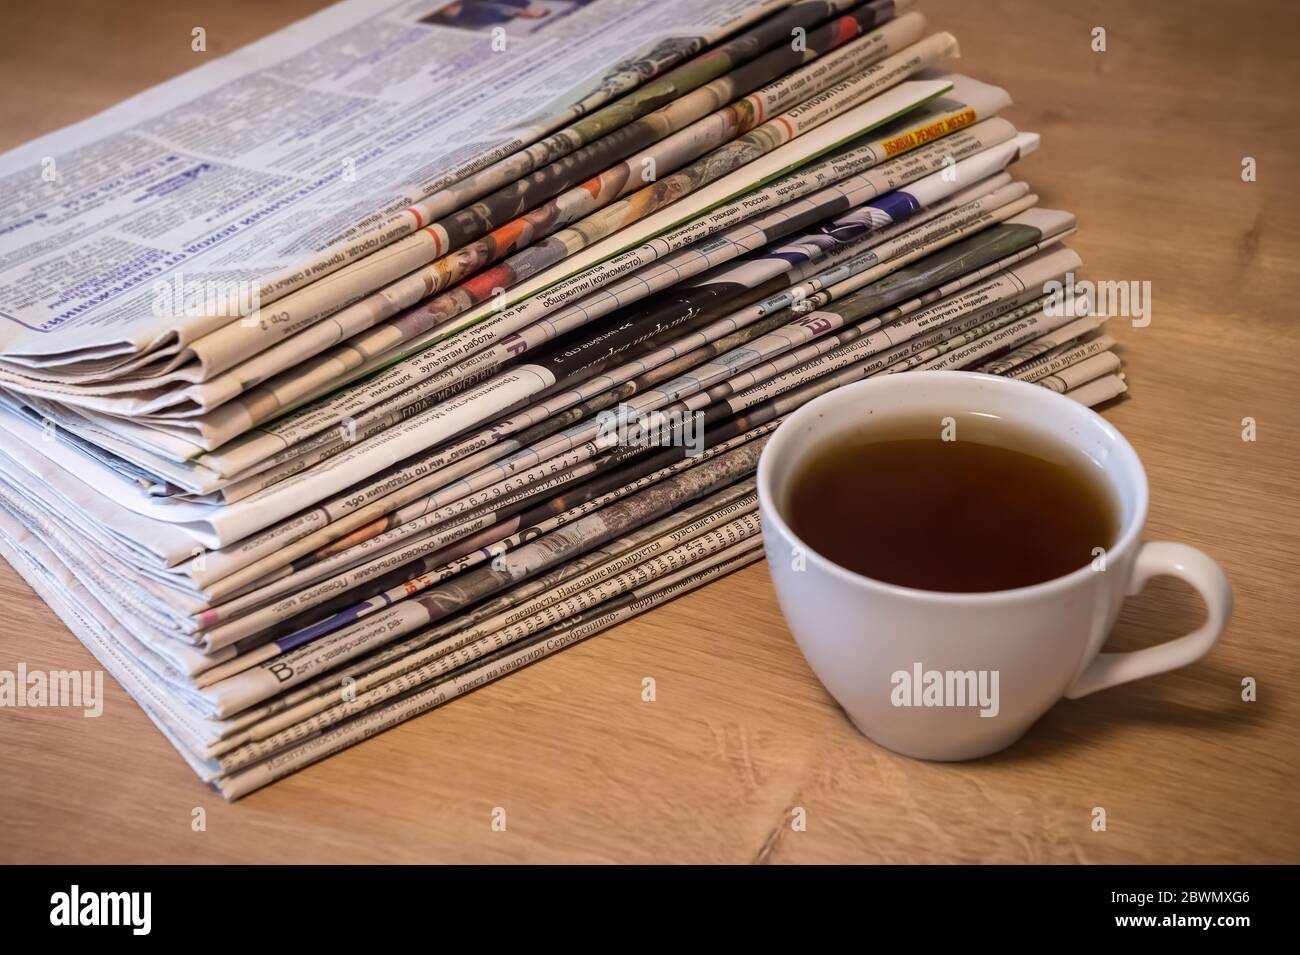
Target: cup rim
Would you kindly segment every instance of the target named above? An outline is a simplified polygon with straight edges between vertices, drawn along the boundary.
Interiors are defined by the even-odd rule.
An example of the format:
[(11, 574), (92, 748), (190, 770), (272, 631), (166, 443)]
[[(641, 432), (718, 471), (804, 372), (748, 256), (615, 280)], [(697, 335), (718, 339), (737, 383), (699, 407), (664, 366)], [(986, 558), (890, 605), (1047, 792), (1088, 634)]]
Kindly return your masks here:
[(787, 439), (796, 432), (802, 419), (812, 418), (831, 400), (845, 400), (847, 394), (887, 387), (920, 387), (922, 382), (940, 377), (961, 387), (991, 387), (1017, 392), (1026, 398), (1068, 409), (1070, 414), (1079, 414), (1101, 428), (1117, 447), (1131, 458), (1135, 474), (1135, 498), (1133, 510), (1107, 554), (1122, 554), (1133, 546), (1145, 525), (1149, 501), (1149, 483), (1141, 459), (1122, 433), (1096, 411), (1043, 386), (1006, 377), (966, 371), (930, 370), (862, 380), (826, 392), (794, 411), (776, 429), (762, 451), (757, 469), (756, 486), (763, 523), (771, 522), (788, 538), (798, 544), (816, 567), (849, 584), (897, 597), (978, 606), (1011, 598), (1038, 598), (1065, 590), (1095, 572), (1089, 563), (1067, 574), (1026, 586), (993, 591), (961, 592), (928, 590), (885, 582), (842, 567), (812, 548), (795, 533), (778, 509), (772, 490), (772, 474), (784, 431)]

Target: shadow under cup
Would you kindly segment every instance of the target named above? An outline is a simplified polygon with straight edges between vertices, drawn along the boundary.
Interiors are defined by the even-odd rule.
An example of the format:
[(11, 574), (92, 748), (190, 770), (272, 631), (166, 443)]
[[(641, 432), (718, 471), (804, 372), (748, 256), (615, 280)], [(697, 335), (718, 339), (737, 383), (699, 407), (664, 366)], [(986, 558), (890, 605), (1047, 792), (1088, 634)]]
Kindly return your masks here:
[[(955, 760), (979, 757), (1009, 746), (1070, 689), (1101, 649), (1128, 592), (1147, 508), (1147, 479), (1133, 447), (1104, 419), (1079, 403), (1036, 385), (980, 373), (916, 372), (864, 381), (829, 392), (799, 409), (778, 428), (763, 451), (758, 470), (758, 491), (766, 554), (780, 605), (794, 636), (814, 672), (864, 734), (888, 748), (920, 759)], [(861, 443), (901, 420), (963, 418), (974, 414), (1003, 420), (1011, 434), (1034, 435), (1046, 446), (1065, 445), (1097, 464), (1119, 527), (1104, 560), (1032, 586), (981, 593), (949, 593), (898, 586), (856, 574), (807, 547), (786, 521), (792, 485), (807, 462), (843, 442)], [(1008, 527), (1006, 541), (990, 541), (990, 546), (1014, 546), (1015, 527)]]

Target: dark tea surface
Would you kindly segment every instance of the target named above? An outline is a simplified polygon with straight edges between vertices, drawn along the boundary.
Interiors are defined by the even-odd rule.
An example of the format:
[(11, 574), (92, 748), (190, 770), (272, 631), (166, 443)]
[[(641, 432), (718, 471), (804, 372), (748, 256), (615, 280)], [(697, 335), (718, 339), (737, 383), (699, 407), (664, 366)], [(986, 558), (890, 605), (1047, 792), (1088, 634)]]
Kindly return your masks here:
[(971, 415), (955, 418), (954, 440), (944, 440), (939, 419), (898, 422), (848, 438), (809, 457), (795, 473), (784, 516), (796, 534), (813, 550), (846, 569), (883, 582), (932, 591), (985, 592), (1027, 586), (1060, 577), (1094, 562), (1096, 548), (1110, 548), (1115, 541), (1119, 522), (1116, 505), (1096, 466), (1077, 450), (988, 417)]

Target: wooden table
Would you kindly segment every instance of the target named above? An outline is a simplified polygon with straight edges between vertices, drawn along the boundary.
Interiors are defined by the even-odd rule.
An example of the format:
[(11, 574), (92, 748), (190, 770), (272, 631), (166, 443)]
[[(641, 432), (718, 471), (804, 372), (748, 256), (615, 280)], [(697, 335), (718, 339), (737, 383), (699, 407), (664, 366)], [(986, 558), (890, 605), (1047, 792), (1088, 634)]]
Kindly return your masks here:
[[(1143, 329), (1116, 319), (1132, 394), (1104, 411), (1144, 456), (1154, 490), (1148, 537), (1189, 541), (1218, 557), (1236, 587), (1237, 612), (1221, 645), (1195, 667), (1058, 705), (1011, 751), (973, 764), (931, 765), (892, 755), (859, 736), (813, 677), (783, 625), (764, 567), (759, 564), (230, 805), (201, 785), (125, 693), (109, 680), (104, 716), (88, 723), (76, 710), (0, 710), (0, 861), (1135, 862), (1295, 861), (1300, 858), (1300, 665), (1296, 651), (1300, 554), (1300, 395), (1295, 295), (1300, 294), (1296, 32), (1300, 17), (1290, 3), (927, 2), (921, 10), (962, 41), (962, 68), (1018, 97), (1010, 119), (1043, 135), (1044, 147), (1019, 168), (1047, 205), (1076, 211), (1086, 278), (1152, 282), (1153, 322)], [(212, 57), (308, 14), (317, 3), (49, 1), (6, 5), (0, 17), (0, 146), (8, 147), (88, 115), (197, 64), (189, 31), (203, 25)], [(0, 668), (87, 668), (92, 659), (7, 566), (0, 567)], [(1159, 582), (1127, 606), (1111, 645), (1128, 650), (1193, 628), (1203, 612), (1188, 588)], [(657, 701), (641, 702), (642, 677), (656, 678)], [(1241, 700), (1242, 678), (1257, 680), (1258, 701)], [(1242, 181), (1242, 160), (1257, 159), (1258, 182)], [(1092, 29), (1107, 29), (1107, 52), (1092, 51)], [(493, 808), (506, 808), (506, 832), (492, 831)], [(1256, 419), (1257, 441), (1241, 440), (1245, 417)], [(1107, 830), (1092, 830), (1094, 806), (1106, 809)], [(806, 810), (806, 831), (791, 828), (794, 807)], [(194, 809), (206, 809), (206, 831), (192, 829)]]

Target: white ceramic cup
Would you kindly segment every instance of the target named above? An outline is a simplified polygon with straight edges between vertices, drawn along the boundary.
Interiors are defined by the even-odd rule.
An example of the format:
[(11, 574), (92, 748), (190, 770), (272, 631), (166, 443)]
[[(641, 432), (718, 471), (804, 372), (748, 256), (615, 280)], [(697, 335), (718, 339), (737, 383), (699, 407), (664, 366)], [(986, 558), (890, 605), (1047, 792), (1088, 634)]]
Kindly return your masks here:
[[(1231, 611), (1232, 589), (1217, 563), (1185, 544), (1141, 542), (1148, 504), (1148, 481), (1133, 447), (1102, 417), (1075, 401), (1037, 385), (975, 373), (939, 371), (886, 376), (842, 387), (808, 403), (783, 422), (764, 449), (758, 469), (758, 491), (766, 554), (779, 601), (793, 635), (816, 675), (866, 736), (895, 752), (922, 759), (963, 760), (991, 754), (1012, 744), (1056, 702), (1189, 664), (1204, 655), (1220, 637)], [(792, 480), (807, 457), (891, 419), (933, 415), (938, 437), (941, 418), (974, 413), (996, 416), (1019, 430), (1035, 431), (1080, 450), (1098, 466), (1120, 510), (1119, 538), (1100, 561), (1048, 582), (1010, 590), (967, 594), (924, 591), (877, 581), (840, 567), (805, 546), (783, 518)], [(1157, 646), (1126, 653), (1099, 653), (1125, 599), (1159, 574), (1183, 578), (1199, 592), (1208, 607), (1208, 621), (1196, 631)], [(1014, 547), (1015, 528), (1007, 528), (1007, 539), (990, 545)]]

